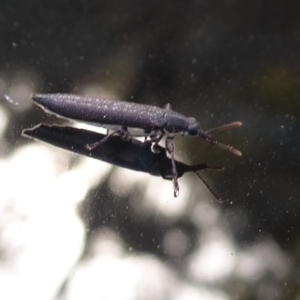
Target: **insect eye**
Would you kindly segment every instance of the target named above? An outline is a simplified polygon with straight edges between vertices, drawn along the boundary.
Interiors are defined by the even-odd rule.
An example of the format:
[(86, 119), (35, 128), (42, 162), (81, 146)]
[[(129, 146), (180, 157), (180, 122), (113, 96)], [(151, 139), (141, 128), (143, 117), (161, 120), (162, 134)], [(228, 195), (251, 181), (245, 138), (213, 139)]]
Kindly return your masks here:
[(196, 120), (195, 118), (189, 118), (189, 122), (187, 131), (189, 135), (197, 135), (199, 130), (199, 125)]

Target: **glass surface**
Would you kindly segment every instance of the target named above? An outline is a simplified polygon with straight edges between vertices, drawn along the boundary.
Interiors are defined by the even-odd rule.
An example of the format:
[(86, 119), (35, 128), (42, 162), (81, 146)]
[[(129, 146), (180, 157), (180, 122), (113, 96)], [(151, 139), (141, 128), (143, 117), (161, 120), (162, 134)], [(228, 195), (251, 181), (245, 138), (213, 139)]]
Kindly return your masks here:
[[(196, 299), (299, 299), (300, 176), (300, 126), (299, 3), (295, 1), (251, 1), (83, 1), (5, 1), (1, 3), (0, 20), (0, 238), (0, 299), (173, 299), (177, 300)], [(202, 163), (215, 167), (225, 167), (224, 171), (203, 170), (200, 175), (225, 202), (220, 205), (194, 172), (187, 173), (179, 178), (180, 194), (174, 199), (172, 181), (156, 176), (123, 168), (21, 136), (22, 130), (33, 127), (41, 123), (75, 127), (106, 133), (100, 128), (91, 128), (89, 124), (67, 121), (47, 114), (34, 104), (31, 98), (31, 93), (68, 93), (115, 99), (163, 107), (169, 102), (173, 109), (188, 117), (196, 117), (204, 131), (234, 121), (244, 122), (242, 127), (211, 134), (219, 141), (240, 149), (244, 156), (238, 157), (211, 145), (197, 137), (175, 137), (175, 159), (190, 166)], [(133, 163), (145, 157), (137, 150), (131, 156)]]

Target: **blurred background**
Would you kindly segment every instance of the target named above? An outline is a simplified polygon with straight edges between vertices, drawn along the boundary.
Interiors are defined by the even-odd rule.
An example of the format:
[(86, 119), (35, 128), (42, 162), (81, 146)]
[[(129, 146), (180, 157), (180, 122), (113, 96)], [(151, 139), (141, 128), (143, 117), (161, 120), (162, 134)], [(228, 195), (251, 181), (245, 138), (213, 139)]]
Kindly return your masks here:
[[(300, 1), (243, 1), (239, 0), (213, 1), (192, 0), (186, 1), (105, 1), (29, 1), (3, 0), (0, 12), (0, 287), (0, 299), (221, 299), (300, 299), (300, 168), (300, 99), (300, 35)], [(110, 98), (160, 106), (170, 103), (175, 111), (197, 118), (204, 130), (234, 121), (243, 121), (243, 127), (214, 135), (219, 141), (233, 145), (244, 153), (240, 158), (208, 145), (202, 139), (176, 137), (176, 159), (189, 164), (206, 163), (213, 166), (225, 166), (224, 172), (203, 172), (203, 176), (225, 201), (221, 206), (193, 173), (179, 178), (180, 196), (173, 199), (172, 183), (149, 175), (119, 168), (21, 137), (22, 130), (41, 123), (62, 124), (67, 123), (46, 114), (33, 104), (30, 95), (34, 93), (69, 93)]]

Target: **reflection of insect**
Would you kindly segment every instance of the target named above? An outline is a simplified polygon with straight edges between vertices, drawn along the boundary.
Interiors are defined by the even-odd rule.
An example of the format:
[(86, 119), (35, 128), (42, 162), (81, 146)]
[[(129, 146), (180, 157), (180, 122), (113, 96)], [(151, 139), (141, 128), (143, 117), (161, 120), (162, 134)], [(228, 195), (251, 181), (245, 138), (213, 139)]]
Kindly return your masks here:
[(128, 139), (134, 136), (144, 136), (145, 140), (144, 145), (151, 143), (154, 150), (159, 142), (166, 134), (166, 150), (170, 157), (172, 165), (172, 179), (174, 186), (174, 196), (178, 196), (179, 188), (177, 178), (178, 177), (174, 155), (175, 148), (173, 140), (176, 135), (189, 136), (198, 136), (203, 138), (212, 145), (217, 146), (238, 156), (241, 156), (241, 152), (228, 145), (225, 145), (218, 142), (209, 135), (210, 132), (225, 130), (241, 126), (242, 122), (236, 122), (229, 124), (207, 131), (203, 131), (195, 118), (188, 118), (172, 110), (170, 104), (167, 104), (165, 108), (161, 108), (154, 106), (118, 101), (64, 94), (36, 94), (31, 98), (46, 111), (56, 115), (60, 117), (89, 123), (109, 129), (114, 131), (104, 139), (95, 142), (91, 144), (86, 145), (87, 149), (91, 150), (107, 141), (112, 136), (118, 134), (124, 139)]
[[(40, 124), (33, 128), (23, 130), (22, 135), (31, 138), (48, 143), (61, 148), (83, 155), (97, 159), (125, 168), (137, 171), (145, 172), (155, 176), (161, 176), (165, 179), (172, 180), (173, 175), (172, 171), (172, 167), (167, 156), (164, 148), (157, 146), (159, 151), (155, 152), (151, 151), (151, 145), (149, 144), (142, 146), (139, 144), (143, 143), (133, 139), (125, 141), (118, 137), (112, 137), (104, 143), (101, 147), (97, 147), (91, 150), (87, 150), (85, 145), (106, 139), (106, 135), (87, 130), (63, 126)], [(211, 170), (223, 170), (223, 168), (217, 167), (210, 167), (205, 164), (201, 164), (190, 166), (175, 160), (179, 178), (186, 172), (195, 172), (220, 203), (222, 201), (203, 179), (198, 172), (206, 169)]]

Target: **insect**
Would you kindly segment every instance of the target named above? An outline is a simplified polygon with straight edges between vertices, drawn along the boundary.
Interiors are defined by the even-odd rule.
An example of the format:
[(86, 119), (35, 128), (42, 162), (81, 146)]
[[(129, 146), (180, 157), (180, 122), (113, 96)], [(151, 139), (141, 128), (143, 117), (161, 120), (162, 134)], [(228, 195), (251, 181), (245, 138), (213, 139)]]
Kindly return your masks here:
[(169, 103), (163, 109), (155, 106), (98, 98), (94, 98), (68, 94), (34, 94), (32, 97), (33, 101), (48, 113), (53, 114), (59, 117), (76, 121), (80, 121), (103, 127), (109, 130), (113, 130), (112, 134), (107, 134), (106, 138), (86, 145), (87, 150), (91, 150), (101, 145), (113, 136), (118, 135), (125, 139), (131, 139), (132, 137), (141, 136), (145, 137), (144, 145), (151, 144), (153, 152), (157, 150), (157, 145), (162, 138), (166, 135), (165, 146), (165, 150), (171, 159), (172, 169), (172, 179), (174, 187), (174, 197), (179, 195), (178, 174), (174, 157), (175, 149), (173, 140), (176, 135), (188, 136), (197, 136), (202, 138), (212, 145), (241, 157), (241, 152), (233, 147), (220, 143), (211, 137), (210, 133), (229, 129), (241, 126), (242, 122), (235, 122), (228, 124), (206, 131), (202, 130), (195, 118), (191, 117), (187, 117), (177, 112), (173, 111)]
[[(82, 155), (90, 157), (121, 167), (137, 171), (149, 173), (154, 176), (160, 176), (168, 180), (172, 180), (172, 167), (170, 164), (164, 148), (157, 146), (160, 151), (152, 152), (150, 144), (141, 146), (141, 142), (134, 139), (128, 140), (123, 140), (118, 137), (113, 137), (104, 143), (101, 147), (97, 147), (91, 150), (87, 150), (85, 146), (90, 143), (100, 141), (106, 138), (106, 135), (84, 129), (80, 129), (66, 126), (40, 124), (32, 128), (23, 130), (22, 135), (33, 139), (48, 143), (54, 146)], [(199, 164), (190, 166), (178, 161), (175, 161), (179, 179), (185, 172), (194, 172), (211, 192), (218, 202), (222, 202), (221, 198), (214, 192), (198, 172), (204, 170), (222, 170), (225, 168), (219, 167), (210, 167), (205, 164)]]

